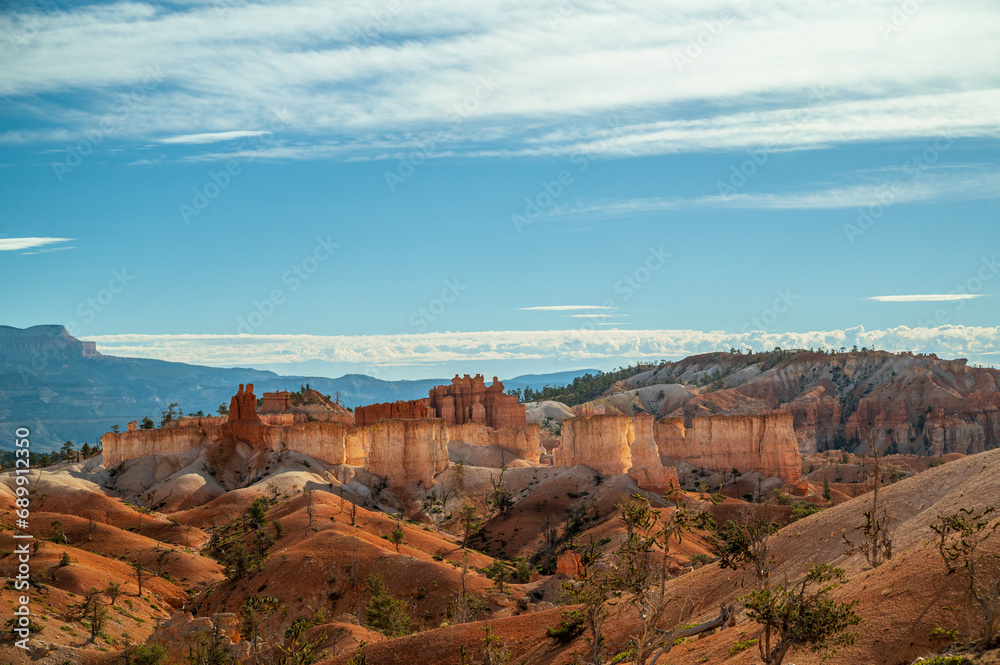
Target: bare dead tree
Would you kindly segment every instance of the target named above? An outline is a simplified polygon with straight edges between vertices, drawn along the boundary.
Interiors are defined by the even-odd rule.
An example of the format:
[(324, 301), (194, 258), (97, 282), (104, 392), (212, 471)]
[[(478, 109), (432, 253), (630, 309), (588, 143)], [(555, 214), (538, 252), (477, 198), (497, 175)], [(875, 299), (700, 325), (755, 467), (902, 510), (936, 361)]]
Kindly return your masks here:
[(304, 487), (303, 492), (307, 501), (306, 512), (309, 518), (309, 520), (306, 529), (312, 528), (314, 515), (313, 496), (313, 490)]
[(882, 482), (882, 455), (878, 448), (878, 434), (875, 428), (869, 428), (864, 436), (872, 451), (872, 455), (863, 459), (861, 466), (865, 478), (871, 478), (873, 485), (871, 507), (864, 512), (864, 521), (854, 528), (862, 533), (857, 543), (852, 542), (845, 533), (844, 538), (846, 556), (861, 552), (872, 567), (877, 567), (892, 557), (893, 534), (894, 529), (891, 525), (894, 517), (889, 511), (879, 505), (879, 489)]
[(145, 568), (142, 557), (143, 553), (141, 551), (137, 553), (136, 558), (131, 564), (136, 574), (138, 589), (138, 596), (142, 597), (142, 587), (143, 579), (147, 569)]

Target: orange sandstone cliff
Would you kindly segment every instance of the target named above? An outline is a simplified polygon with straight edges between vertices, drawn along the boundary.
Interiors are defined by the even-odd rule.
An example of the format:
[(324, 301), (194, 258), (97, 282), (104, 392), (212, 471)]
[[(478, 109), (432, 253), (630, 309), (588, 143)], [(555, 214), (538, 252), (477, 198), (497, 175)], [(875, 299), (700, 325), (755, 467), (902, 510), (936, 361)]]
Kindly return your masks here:
[(736, 469), (757, 471), (767, 476), (778, 477), (790, 483), (799, 481), (801, 474), (801, 457), (793, 426), (793, 416), (783, 413), (773, 413), (763, 415), (741, 416), (700, 416), (692, 418), (690, 426), (686, 426), (683, 417), (662, 418), (654, 427), (655, 441), (661, 456), (688, 462), (696, 466), (714, 470)]
[(679, 487), (676, 472), (671, 468), (665, 468), (660, 461), (653, 435), (653, 417), (644, 415), (634, 419), (620, 414), (602, 414), (587, 416), (580, 416), (562, 421), (562, 443), (554, 452), (554, 465), (567, 467), (584, 465), (607, 477), (629, 472), (640, 486), (651, 491), (664, 492), (672, 486)]
[(377, 422), (369, 428), (370, 440), (364, 467), (372, 473), (386, 478), (390, 488), (402, 489), (410, 482), (416, 482), (426, 489), (432, 487), (434, 476), (448, 468), (448, 432), (444, 421), (439, 419), (411, 420), (391, 419)]
[(456, 440), (479, 446), (495, 446), (511, 452), (515, 456), (535, 463), (539, 463), (541, 452), (541, 427), (536, 424), (516, 426), (508, 425), (495, 429), (474, 423), (461, 424), (448, 427), (448, 440)]

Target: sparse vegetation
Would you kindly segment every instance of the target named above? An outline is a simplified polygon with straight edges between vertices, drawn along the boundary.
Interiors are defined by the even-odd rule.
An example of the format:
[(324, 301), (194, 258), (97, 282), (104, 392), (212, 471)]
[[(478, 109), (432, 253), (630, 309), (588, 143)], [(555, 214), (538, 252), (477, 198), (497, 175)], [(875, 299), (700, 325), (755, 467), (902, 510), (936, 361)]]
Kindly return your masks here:
[(857, 601), (837, 603), (828, 596), (845, 580), (844, 571), (824, 564), (811, 567), (807, 575), (798, 583), (766, 586), (750, 593), (744, 600), (747, 616), (764, 628), (758, 644), (761, 660), (766, 665), (781, 665), (789, 648), (800, 645), (808, 646), (815, 651), (826, 651), (838, 646), (853, 644), (857, 636), (849, 630), (863, 621), (854, 611)]
[(585, 627), (586, 619), (585, 615), (579, 610), (564, 610), (562, 616), (560, 623), (554, 627), (550, 627), (546, 629), (546, 635), (557, 640), (562, 643), (566, 643), (573, 640), (583, 632)]
[(992, 537), (1000, 526), (1000, 522), (992, 517), (995, 511), (993, 505), (982, 509), (962, 508), (957, 512), (939, 517), (930, 527), (938, 537), (938, 549), (949, 575), (961, 569), (967, 577), (966, 593), (982, 612), (982, 632), (979, 644), (984, 648), (994, 646), (1000, 639), (1000, 555), (988, 554), (980, 556), (980, 550), (983, 544)]
[(747, 568), (751, 570), (759, 582), (763, 583), (769, 578), (775, 562), (769, 547), (769, 537), (778, 531), (778, 525), (765, 518), (761, 512), (748, 511), (737, 520), (727, 520), (720, 533), (718, 554), (720, 568)]
[(411, 621), (406, 612), (405, 602), (391, 595), (386, 586), (384, 579), (381, 575), (374, 573), (367, 579), (368, 601), (364, 608), (365, 616), (364, 624), (390, 638), (402, 636), (411, 633)]
[(882, 480), (881, 454), (878, 449), (878, 439), (876, 431), (872, 428), (866, 434), (867, 443), (873, 454), (863, 462), (862, 471), (865, 479), (870, 479), (873, 484), (871, 495), (871, 506), (864, 513), (864, 521), (854, 528), (861, 533), (858, 542), (854, 542), (844, 534), (845, 555), (863, 554), (871, 567), (878, 567), (887, 560), (891, 559), (893, 554), (893, 516), (884, 508), (879, 506), (879, 490)]

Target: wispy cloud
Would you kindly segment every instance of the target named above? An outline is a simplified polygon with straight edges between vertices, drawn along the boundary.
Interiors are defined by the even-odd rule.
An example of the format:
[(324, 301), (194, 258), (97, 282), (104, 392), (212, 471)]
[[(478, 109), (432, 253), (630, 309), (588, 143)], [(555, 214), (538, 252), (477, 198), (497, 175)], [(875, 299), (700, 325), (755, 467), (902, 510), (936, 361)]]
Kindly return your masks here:
[[(554, 208), (551, 216), (587, 216), (616, 217), (689, 208), (717, 208), (775, 210), (810, 210), (851, 208), (902, 203), (916, 203), (937, 201), (978, 200), (1000, 198), (1000, 170), (973, 168), (928, 168), (916, 176), (905, 173), (903, 169), (883, 170), (878, 174), (884, 179), (879, 182), (821, 187), (806, 190), (777, 193), (741, 193), (690, 198), (659, 198), (653, 197), (595, 202)], [(844, 177), (863, 175), (870, 179), (868, 174), (850, 174)]]
[(66, 246), (62, 247), (44, 248), (32, 251), (22, 252), (21, 254), (26, 256), (29, 255), (41, 254), (76, 249), (76, 246)]
[[(110, 107), (157, 66), (165, 79), (119, 122), (122, 135), (157, 140), (198, 152), (198, 146), (248, 135), (232, 127), (265, 127), (274, 108), (293, 108), (285, 145), (268, 146), (260, 156), (286, 159), (349, 158), (391, 153), (412, 141), (451, 132), (435, 144), (435, 154), (634, 155), (771, 146), (777, 149), (821, 148), (844, 143), (935, 136), (997, 138), (1000, 59), (994, 37), (1000, 30), (1000, 15), (988, 1), (921, 5), (918, 14), (887, 38), (877, 26), (891, 20), (899, 0), (785, 1), (735, 7), (731, 0), (649, 3), (645, 0), (562, 5), (487, 0), (461, 3), (442, 0), (403, 4), (395, 13), (382, 6), (378, 22), (369, 3), (330, 4), (322, 0), (242, 3), (104, 3), (49, 12), (18, 57), (7, 60), (0, 90), (19, 119), (50, 122), (52, 127), (0, 133), (0, 143), (70, 140), (98, 123)], [(487, 78), (495, 90), (456, 126), (454, 112)], [(32, 18), (28, 10), (0, 15), (0, 32), (17, 35)], [(608, 137), (605, 119), (622, 118)], [(705, 32), (726, 15), (721, 33)]]
[(34, 248), (56, 243), (72, 241), (72, 238), (40, 237), (20, 237), (18, 238), (0, 238), (0, 251), (15, 251)]
[(982, 297), (983, 294), (925, 294), (923, 295), (898, 295), (876, 296), (867, 299), (871, 300), (885, 302), (929, 302), (950, 301), (967, 300)]
[(592, 318), (596, 319), (603, 318), (618, 318), (623, 317), (629, 315), (616, 315), (604, 313), (600, 313), (596, 314), (578, 314), (566, 315), (570, 318)]
[(673, 359), (735, 347), (756, 349), (863, 346), (894, 351), (933, 352), (945, 357), (966, 357), (975, 362), (995, 362), (1000, 350), (1000, 328), (950, 325), (932, 328), (903, 326), (881, 330), (866, 330), (861, 326), (840, 330), (774, 333), (679, 330), (594, 330), (500, 331), (354, 336), (276, 335), (153, 335), (125, 334), (86, 337), (104, 353), (221, 366), (274, 365), (319, 361), (336, 364), (379, 365), (404, 362), (428, 364), (515, 361), (562, 360), (583, 363), (612, 363), (642, 359)]
[(205, 144), (259, 136), (273, 133), (266, 130), (237, 130), (232, 131), (190, 134), (156, 139), (159, 143), (168, 144)]
[(540, 306), (519, 308), (520, 311), (564, 311), (587, 310), (603, 310), (614, 309), (610, 307), (591, 305), (555, 305), (551, 306)]

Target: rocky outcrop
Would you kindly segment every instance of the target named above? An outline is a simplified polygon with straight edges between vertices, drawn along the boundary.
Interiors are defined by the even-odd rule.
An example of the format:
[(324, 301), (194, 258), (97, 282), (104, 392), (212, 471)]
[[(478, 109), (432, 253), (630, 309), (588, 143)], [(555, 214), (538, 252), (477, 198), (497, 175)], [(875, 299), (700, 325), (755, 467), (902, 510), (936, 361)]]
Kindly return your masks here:
[(679, 487), (675, 470), (664, 468), (660, 460), (653, 434), (653, 416), (643, 415), (634, 419), (620, 414), (601, 414), (589, 416), (580, 416), (563, 421), (561, 445), (554, 451), (554, 466), (569, 466), (584, 465), (605, 476), (612, 476), (625, 473), (631, 474), (641, 488), (657, 492), (667, 492), (671, 485)]
[(639, 414), (631, 422), (631, 442), (630, 446), (631, 466), (628, 472), (642, 489), (662, 494), (667, 493), (674, 489), (680, 489), (680, 484), (676, 471), (673, 467), (666, 467), (662, 464), (654, 435), (654, 418), (647, 414)]
[(482, 374), (471, 377), (467, 374), (463, 377), (455, 376), (450, 385), (437, 386), (431, 389), (427, 403), (431, 411), (431, 416), (443, 419), (448, 426), (470, 423), (477, 423), (498, 429), (506, 425), (521, 426), (526, 424), (525, 409), (516, 396), (506, 394), (502, 383), (494, 376), (492, 385), (486, 387)]
[(449, 426), (469, 424), (482, 425), (497, 429), (507, 426), (519, 427), (527, 424), (524, 405), (519, 403), (517, 396), (506, 394), (502, 383), (494, 376), (492, 385), (486, 386), (482, 374), (471, 378), (468, 374), (463, 377), (455, 376), (450, 385), (443, 385), (432, 388), (427, 399), (374, 404), (355, 408), (354, 421), (358, 426), (366, 426), (385, 419), (415, 419), (440, 418)]
[(411, 420), (391, 419), (380, 421), (368, 428), (369, 437), (367, 454), (364, 466), (371, 473), (386, 478), (389, 487), (397, 490), (404, 489), (409, 482), (416, 482), (424, 488), (432, 487), (434, 476), (446, 469), (448, 465), (448, 433), (446, 424), (440, 419)]
[(227, 421), (232, 423), (237, 422), (255, 424), (261, 422), (257, 412), (257, 399), (253, 391), (253, 384), (239, 384), (238, 392), (231, 399)]
[(354, 415), (338, 403), (331, 400), (326, 396), (313, 389), (303, 389), (295, 393), (285, 391), (265, 392), (261, 399), (261, 405), (258, 410), (259, 417), (267, 424), (288, 424), (318, 420), (332, 422), (339, 422), (349, 426), (354, 424)]
[(696, 416), (719, 415), (742, 416), (782, 411), (791, 415), (800, 452), (808, 453), (842, 447), (861, 452), (869, 448), (869, 432), (874, 432), (876, 445), (884, 452), (927, 455), (971, 453), (1000, 446), (1000, 369), (968, 367), (965, 359), (945, 360), (931, 354), (893, 353), (882, 351), (845, 349), (837, 353), (780, 350), (766, 353), (715, 353), (693, 356), (675, 363), (665, 363), (620, 382), (619, 391), (598, 397), (593, 408), (633, 406), (640, 391), (662, 385), (664, 394), (655, 410), (643, 402), (642, 408), (662, 416), (690, 418)]
[(291, 393), (287, 391), (276, 391), (274, 392), (263, 392), (261, 401), (260, 413), (283, 413), (291, 409)]
[(181, 665), (188, 662), (189, 648), (197, 641), (199, 633), (207, 638), (217, 631), (220, 638), (218, 647), (227, 658), (226, 662), (238, 662), (250, 656), (251, 644), (247, 641), (239, 639), (239, 620), (236, 614), (228, 613), (217, 614), (212, 618), (204, 617), (194, 618), (190, 612), (177, 612), (157, 625), (146, 642), (147, 645), (158, 645), (168, 649), (161, 662), (165, 665)]
[(542, 451), (541, 444), (541, 429), (539, 425), (534, 425), (513, 426), (507, 425), (497, 429), (474, 423), (468, 423), (460, 425), (448, 426), (448, 433), (449, 441), (460, 441), (479, 446), (495, 446), (511, 452), (513, 456), (533, 462), (538, 462)]
[(572, 551), (565, 551), (557, 558), (556, 569), (556, 574), (571, 577), (575, 577), (581, 573), (583, 569), (581, 558), (578, 554)]
[(622, 415), (606, 414), (608, 415), (580, 416), (563, 421), (561, 445), (554, 452), (554, 465), (568, 467), (584, 465), (605, 476), (610, 476), (626, 473), (632, 466), (630, 443), (630, 429), (631, 419)]
[(354, 423), (359, 426), (366, 426), (371, 425), (381, 420), (394, 418), (401, 419), (425, 419), (431, 417), (431, 410), (427, 405), (426, 400), (409, 400), (374, 404), (357, 407), (354, 412)]
[(688, 462), (696, 466), (712, 470), (726, 470), (755, 471), (793, 483), (801, 478), (801, 456), (793, 427), (793, 415), (782, 413), (763, 415), (741, 416), (695, 416), (687, 427), (683, 418), (665, 418), (656, 423), (653, 432), (660, 456)]
[(838, 437), (841, 437), (842, 405), (838, 397), (830, 394), (822, 385), (809, 390), (788, 403), (780, 405), (780, 411), (792, 414), (795, 433), (801, 453), (814, 453), (818, 450), (828, 450), (838, 446)]

